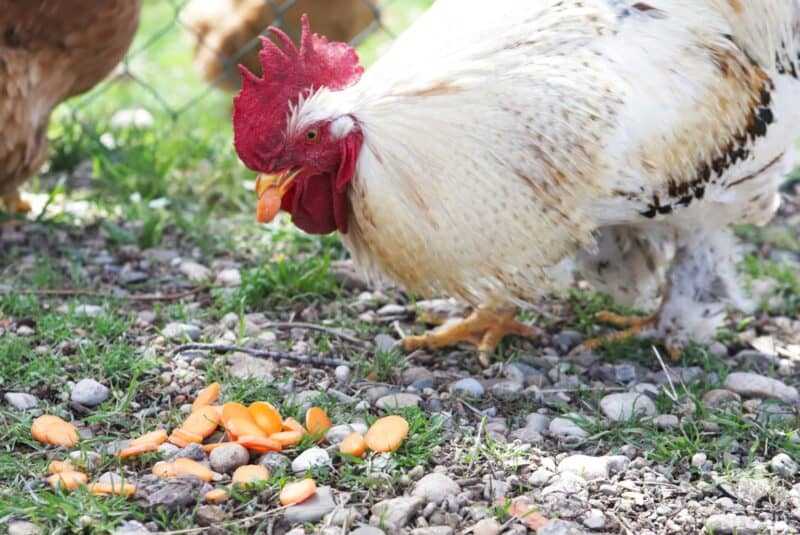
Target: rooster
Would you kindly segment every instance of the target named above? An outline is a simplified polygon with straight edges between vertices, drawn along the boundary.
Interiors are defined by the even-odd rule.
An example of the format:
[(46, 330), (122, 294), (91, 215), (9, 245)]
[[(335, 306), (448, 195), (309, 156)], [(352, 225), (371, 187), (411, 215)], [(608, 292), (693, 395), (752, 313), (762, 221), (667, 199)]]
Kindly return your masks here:
[(0, 141), (0, 198), (9, 212), (26, 212), (31, 208), (20, 196), (18, 189), (23, 182), (37, 172), (47, 157), (47, 129), (51, 112), (60, 103), (66, 99), (87, 91), (105, 78), (120, 61), (132, 41), (138, 25), (140, 0), (66, 0), (58, 1), (36, 0), (5, 0), (0, 11), (0, 125), (3, 131)]
[(234, 103), (235, 148), (244, 165), (257, 172), (258, 221), (269, 222), (283, 209), (298, 228), (313, 234), (340, 232), (355, 261), (369, 273), (393, 279), (418, 295), (450, 294), (474, 307), (471, 316), (402, 342), (406, 349), (437, 348), (463, 342), (476, 344), (484, 366), (497, 343), (507, 334), (534, 336), (539, 330), (514, 320), (517, 308), (561, 287), (563, 265), (573, 261), (601, 289), (623, 299), (648, 291), (661, 301), (651, 318), (604, 317), (630, 329), (621, 335), (656, 334), (675, 355), (691, 340), (710, 341), (727, 308), (749, 306), (736, 281), (736, 248), (728, 227), (733, 223), (766, 224), (779, 207), (779, 185), (790, 168), (793, 143), (800, 128), (800, 5), (794, 0), (498, 0), (489, 9), (483, 0), (439, 0), (365, 73), (353, 49), (312, 33), (306, 18), (299, 49), (283, 32), (272, 30), (278, 44), (264, 40), (261, 55), (263, 79), (242, 68), (243, 86)]

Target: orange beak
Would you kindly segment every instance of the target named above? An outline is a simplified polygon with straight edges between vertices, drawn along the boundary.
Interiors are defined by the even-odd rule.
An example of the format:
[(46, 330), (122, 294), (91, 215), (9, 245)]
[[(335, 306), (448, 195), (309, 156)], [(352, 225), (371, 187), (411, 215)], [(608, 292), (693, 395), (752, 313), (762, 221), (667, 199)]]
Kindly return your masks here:
[(260, 223), (269, 223), (276, 217), (281, 207), (282, 198), (291, 186), (295, 177), (300, 173), (300, 169), (295, 171), (289, 171), (275, 175), (268, 175), (262, 174), (257, 177), (256, 186), (256, 193), (258, 197), (257, 210), (257, 221)]

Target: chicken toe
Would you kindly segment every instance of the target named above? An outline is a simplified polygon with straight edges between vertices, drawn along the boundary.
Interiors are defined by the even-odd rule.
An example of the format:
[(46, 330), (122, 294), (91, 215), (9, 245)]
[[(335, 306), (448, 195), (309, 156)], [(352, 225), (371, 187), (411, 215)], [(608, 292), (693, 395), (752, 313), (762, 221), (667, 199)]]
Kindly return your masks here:
[(14, 191), (6, 195), (1, 198), (3, 207), (8, 213), (15, 214), (25, 214), (30, 212), (32, 208), (30, 204), (22, 198), (18, 191)]
[(508, 335), (514, 335), (532, 338), (540, 335), (540, 330), (535, 327), (524, 324), (515, 319), (515, 311), (497, 311), (486, 309), (478, 309), (465, 319), (452, 321), (422, 335), (405, 337), (403, 341), (403, 346), (406, 351), (413, 351), (419, 349), (437, 349), (465, 342), (475, 346), (478, 350), (480, 364), (485, 367), (489, 365), (490, 357), (501, 340)]

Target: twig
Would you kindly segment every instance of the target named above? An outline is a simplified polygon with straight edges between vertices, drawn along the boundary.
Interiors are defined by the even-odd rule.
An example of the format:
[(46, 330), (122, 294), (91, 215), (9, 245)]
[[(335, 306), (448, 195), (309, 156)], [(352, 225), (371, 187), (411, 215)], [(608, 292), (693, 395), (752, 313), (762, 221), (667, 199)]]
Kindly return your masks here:
[(293, 354), (281, 351), (273, 351), (257, 350), (234, 345), (193, 343), (179, 346), (173, 351), (173, 355), (195, 350), (202, 350), (220, 353), (239, 352), (245, 353), (254, 357), (279, 361), (286, 360), (300, 364), (324, 367), (335, 367), (343, 365), (347, 366), (349, 363), (344, 360)]
[(104, 298), (113, 298), (131, 301), (146, 302), (173, 301), (194, 295), (208, 289), (213, 289), (205, 286), (196, 288), (183, 292), (168, 294), (144, 294), (122, 295), (114, 295), (109, 292), (102, 292), (94, 290), (84, 289), (47, 289), (41, 290), (5, 288), (0, 289), (0, 294), (16, 294), (59, 297), (72, 297), (76, 296)]
[(657, 348), (654, 345), (652, 348), (661, 366), (664, 371), (669, 384), (672, 391), (672, 396), (670, 396), (673, 402), (677, 403), (678, 399), (678, 395), (671, 377), (670, 371), (663, 360)]
[(279, 329), (290, 329), (295, 328), (299, 329), (312, 330), (325, 333), (349, 342), (363, 347), (367, 345), (367, 342), (354, 337), (335, 329), (330, 328), (315, 324), (298, 322), (268, 322), (263, 326)]

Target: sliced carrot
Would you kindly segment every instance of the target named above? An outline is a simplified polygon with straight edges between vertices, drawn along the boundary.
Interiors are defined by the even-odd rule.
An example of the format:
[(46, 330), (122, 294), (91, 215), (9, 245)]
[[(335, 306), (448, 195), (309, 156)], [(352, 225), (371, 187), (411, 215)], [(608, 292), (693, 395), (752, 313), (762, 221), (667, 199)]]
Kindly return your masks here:
[(77, 430), (73, 425), (54, 415), (43, 415), (34, 420), (31, 427), (31, 433), (34, 439), (42, 443), (52, 445), (67, 447), (73, 447), (79, 440), (79, 436)]
[(199, 392), (192, 405), (192, 412), (196, 411), (202, 407), (211, 405), (219, 399), (221, 389), (221, 385), (215, 381)]
[(339, 450), (341, 453), (357, 457), (363, 457), (366, 451), (366, 443), (364, 438), (361, 434), (354, 432), (349, 435), (340, 443)]
[(270, 474), (267, 468), (261, 465), (245, 465), (237, 468), (233, 473), (232, 480), (234, 484), (248, 484), (269, 479)]
[(282, 431), (282, 418), (278, 410), (272, 405), (266, 402), (254, 402), (247, 408), (256, 424), (268, 435)]
[(182, 448), (186, 447), (191, 443), (201, 443), (203, 439), (202, 436), (189, 432), (179, 428), (174, 430), (169, 437), (169, 442)]
[(227, 421), (226, 426), (226, 430), (235, 437), (250, 436), (257, 436), (266, 438), (266, 433), (250, 418), (234, 418)]
[(49, 464), (48, 469), (49, 474), (56, 474), (64, 472), (78, 471), (69, 461), (62, 461), (54, 460)]
[(321, 437), (332, 427), (332, 423), (323, 408), (317, 407), (310, 407), (306, 413), (305, 418), (305, 426), (308, 432), (316, 437)]
[(273, 451), (281, 451), (282, 447), (281, 443), (271, 438), (252, 436), (243, 436), (238, 438), (237, 443), (254, 452), (263, 453)]
[(131, 441), (130, 446), (133, 446), (141, 444), (148, 444), (155, 443), (156, 445), (160, 445), (167, 441), (168, 436), (166, 431), (162, 429), (159, 429), (145, 434)]
[(136, 493), (136, 486), (127, 483), (114, 485), (106, 483), (94, 483), (88, 486), (91, 493), (95, 495), (117, 495), (129, 497)]
[(203, 406), (191, 414), (187, 418), (181, 426), (182, 430), (198, 435), (205, 439), (216, 431), (220, 421), (217, 410), (211, 406)]
[(302, 432), (296, 431), (284, 431), (282, 432), (273, 434), (269, 438), (279, 443), (282, 447), (282, 448), (294, 446), (300, 443), (304, 435)]
[(76, 471), (63, 471), (65, 472), (55, 473), (47, 478), (48, 483), (55, 489), (60, 488), (58, 487), (68, 490), (74, 490), (81, 486), (86, 485), (88, 481), (88, 476), (84, 473)]
[(126, 448), (116, 453), (117, 457), (124, 459), (150, 452), (158, 451), (160, 444), (153, 442), (149, 443), (143, 443), (129, 446)]
[(242, 404), (234, 402), (227, 402), (222, 407), (222, 416), (221, 423), (227, 428), (228, 421), (235, 418), (238, 419), (250, 419), (252, 418), (247, 408)]
[(288, 506), (300, 503), (310, 498), (315, 494), (317, 489), (315, 481), (312, 479), (305, 479), (297, 482), (289, 483), (282, 488), (279, 498), (281, 505)]
[(393, 415), (376, 420), (365, 435), (365, 441), (368, 448), (373, 451), (380, 452), (389, 452), (397, 450), (408, 435), (409, 430), (409, 426), (406, 420), (400, 416)]
[(214, 480), (217, 475), (208, 468), (196, 461), (186, 458), (178, 458), (172, 463), (176, 476), (181, 476), (188, 475), (195, 476), (207, 482)]
[(229, 497), (227, 492), (223, 489), (215, 489), (206, 493), (204, 497), (205, 501), (212, 504), (219, 504), (227, 501)]
[(173, 463), (164, 461), (159, 461), (154, 464), (152, 468), (152, 474), (160, 478), (169, 478), (177, 476)]
[(282, 427), (284, 431), (296, 431), (305, 434), (306, 430), (298, 421), (291, 417), (284, 419)]

